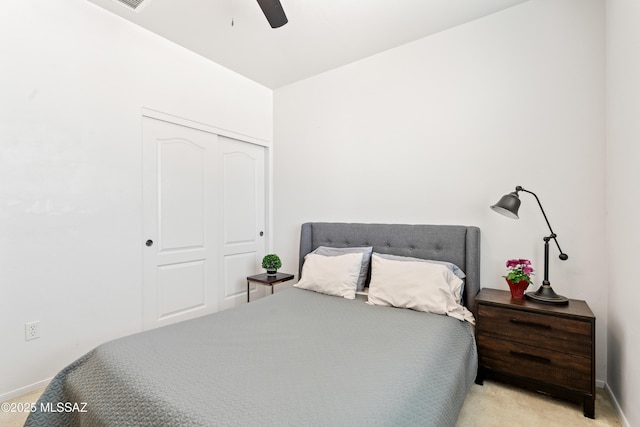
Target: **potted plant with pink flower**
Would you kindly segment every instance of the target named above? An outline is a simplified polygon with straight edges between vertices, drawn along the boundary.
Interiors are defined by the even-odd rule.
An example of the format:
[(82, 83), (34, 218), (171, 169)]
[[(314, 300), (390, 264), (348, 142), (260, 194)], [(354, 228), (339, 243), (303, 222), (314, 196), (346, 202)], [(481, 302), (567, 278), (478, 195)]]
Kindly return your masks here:
[(524, 296), (524, 292), (530, 283), (532, 283), (531, 278), (531, 274), (532, 276), (534, 271), (531, 265), (531, 261), (527, 259), (511, 259), (506, 262), (506, 266), (509, 271), (505, 278), (510, 287), (512, 298), (522, 299)]

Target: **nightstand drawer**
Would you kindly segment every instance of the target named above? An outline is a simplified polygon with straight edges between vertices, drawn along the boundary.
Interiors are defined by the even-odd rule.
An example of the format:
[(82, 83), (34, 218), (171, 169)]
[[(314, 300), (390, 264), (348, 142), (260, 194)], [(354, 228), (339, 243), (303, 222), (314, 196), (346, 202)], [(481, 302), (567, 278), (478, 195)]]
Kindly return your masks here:
[(512, 309), (485, 305), (480, 305), (477, 310), (482, 320), (479, 324), (479, 334), (483, 334), (540, 347), (587, 357), (591, 356), (592, 347), (591, 336), (591, 323), (583, 321)]
[(480, 358), (479, 363), (483, 366), (490, 369), (540, 381), (573, 390), (590, 393), (592, 384), (591, 371), (591, 362), (590, 358), (564, 353), (505, 340), (479, 335), (478, 340), (478, 346)]

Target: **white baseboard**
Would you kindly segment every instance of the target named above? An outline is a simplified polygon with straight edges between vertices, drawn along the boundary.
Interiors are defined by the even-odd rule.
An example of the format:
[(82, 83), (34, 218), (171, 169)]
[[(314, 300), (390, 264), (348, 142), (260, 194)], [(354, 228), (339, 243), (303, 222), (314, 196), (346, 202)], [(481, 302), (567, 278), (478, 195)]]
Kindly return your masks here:
[(604, 388), (608, 396), (619, 416), (622, 423), (623, 427), (631, 427), (630, 423), (629, 422), (624, 415), (623, 411), (618, 402), (618, 401), (612, 391), (605, 382), (604, 387)]
[(47, 386), (50, 382), (52, 378), (49, 378), (44, 380), (31, 384), (9, 392), (4, 394), (0, 395), (0, 402), (4, 402), (15, 398)]

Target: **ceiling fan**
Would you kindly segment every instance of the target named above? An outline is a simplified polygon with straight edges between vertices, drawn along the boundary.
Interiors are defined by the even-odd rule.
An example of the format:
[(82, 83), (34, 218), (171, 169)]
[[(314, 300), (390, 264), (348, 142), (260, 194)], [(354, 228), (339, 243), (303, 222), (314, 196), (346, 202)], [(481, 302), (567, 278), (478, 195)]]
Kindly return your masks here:
[(272, 28), (278, 28), (286, 24), (288, 21), (282, 6), (279, 0), (257, 0), (265, 16)]

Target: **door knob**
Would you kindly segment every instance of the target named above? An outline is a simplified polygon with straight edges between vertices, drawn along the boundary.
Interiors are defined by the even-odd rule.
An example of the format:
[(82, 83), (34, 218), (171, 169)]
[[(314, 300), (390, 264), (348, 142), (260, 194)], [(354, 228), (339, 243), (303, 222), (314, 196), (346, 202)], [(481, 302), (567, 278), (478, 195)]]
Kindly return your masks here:
[(153, 245), (153, 240), (149, 239), (150, 240), (147, 240), (145, 244), (146, 244), (147, 247), (149, 247)]
[(262, 236), (264, 235), (264, 232), (262, 231), (260, 231), (259, 235)]

